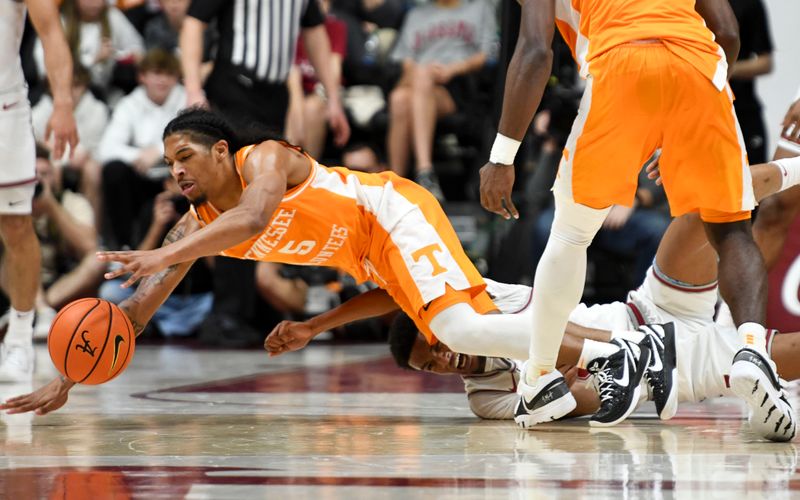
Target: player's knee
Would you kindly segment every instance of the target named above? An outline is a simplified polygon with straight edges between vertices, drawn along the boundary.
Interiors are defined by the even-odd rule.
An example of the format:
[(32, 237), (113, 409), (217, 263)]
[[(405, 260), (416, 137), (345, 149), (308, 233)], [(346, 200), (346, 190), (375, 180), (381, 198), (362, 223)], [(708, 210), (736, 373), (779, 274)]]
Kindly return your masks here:
[(23, 241), (29, 236), (34, 235), (31, 216), (29, 215), (9, 215), (0, 215), (0, 233), (6, 246), (11, 247), (15, 246), (15, 243)]
[(610, 208), (596, 209), (581, 205), (566, 199), (562, 196), (556, 195), (555, 213), (551, 231), (551, 237), (570, 245), (588, 247), (608, 214)]

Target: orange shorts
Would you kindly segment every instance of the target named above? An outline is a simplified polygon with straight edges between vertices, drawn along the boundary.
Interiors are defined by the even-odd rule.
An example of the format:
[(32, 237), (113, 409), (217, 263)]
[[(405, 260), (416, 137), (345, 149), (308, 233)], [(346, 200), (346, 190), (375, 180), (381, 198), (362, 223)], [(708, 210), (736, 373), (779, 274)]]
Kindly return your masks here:
[(470, 303), (477, 312), (482, 314), (496, 309), (485, 290), (485, 282), (465, 252), (448, 218), (435, 198), (423, 188), (405, 179), (393, 179), (393, 193), (385, 195), (387, 204), (391, 204), (398, 216), (390, 225), (389, 233), (382, 224), (373, 224), (372, 246), (367, 257), (371, 277), (380, 287), (385, 289), (431, 343), (437, 342), (428, 326), (430, 319), (447, 307), (462, 302)]
[(673, 53), (662, 43), (655, 41), (651, 43), (634, 43), (618, 46), (592, 61), (585, 92), (562, 158), (554, 190), (578, 203), (595, 208), (603, 208), (613, 204), (632, 205), (637, 187), (638, 175), (643, 165), (657, 149), (661, 147), (660, 171), (673, 216), (698, 211), (702, 219), (709, 222), (728, 222), (747, 219), (755, 204), (745, 147), (733, 107), (733, 98), (729, 89), (720, 91), (694, 67)]

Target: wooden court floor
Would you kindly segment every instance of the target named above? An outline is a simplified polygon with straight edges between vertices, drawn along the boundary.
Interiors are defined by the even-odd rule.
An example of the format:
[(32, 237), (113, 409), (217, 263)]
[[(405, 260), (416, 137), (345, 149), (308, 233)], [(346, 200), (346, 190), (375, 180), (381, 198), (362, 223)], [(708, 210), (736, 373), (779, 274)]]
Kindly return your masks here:
[[(584, 420), (546, 425), (535, 431), (521, 431), (510, 421), (481, 421), (470, 414), (460, 379), (413, 373), (395, 368), (383, 345), (334, 346), (314, 345), (305, 351), (271, 359), (259, 351), (202, 350), (171, 346), (141, 346), (126, 373), (104, 386), (75, 388), (65, 408), (47, 417), (2, 415), (0, 426), (0, 499), (189, 498), (193, 499), (340, 498), (661, 498), (780, 499), (798, 497), (797, 446), (759, 442), (748, 432), (740, 403), (730, 399), (683, 406), (674, 420), (662, 424), (649, 406), (618, 427), (597, 432)], [(55, 373), (44, 346), (37, 346), (36, 387)], [(32, 384), (2, 384), (0, 390), (2, 399), (30, 389)], [(797, 407), (797, 389), (791, 393)]]

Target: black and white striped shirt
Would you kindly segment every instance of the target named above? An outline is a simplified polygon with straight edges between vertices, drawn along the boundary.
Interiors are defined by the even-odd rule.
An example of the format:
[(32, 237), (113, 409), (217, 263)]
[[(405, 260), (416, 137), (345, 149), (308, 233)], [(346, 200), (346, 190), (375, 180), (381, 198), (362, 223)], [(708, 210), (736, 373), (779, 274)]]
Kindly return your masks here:
[(323, 23), (324, 19), (316, 0), (193, 0), (187, 14), (205, 23), (217, 19), (219, 34), (219, 44), (214, 64), (230, 64), (242, 73), (257, 81), (275, 83), (285, 83), (295, 55), (298, 36), (302, 28), (314, 27)]

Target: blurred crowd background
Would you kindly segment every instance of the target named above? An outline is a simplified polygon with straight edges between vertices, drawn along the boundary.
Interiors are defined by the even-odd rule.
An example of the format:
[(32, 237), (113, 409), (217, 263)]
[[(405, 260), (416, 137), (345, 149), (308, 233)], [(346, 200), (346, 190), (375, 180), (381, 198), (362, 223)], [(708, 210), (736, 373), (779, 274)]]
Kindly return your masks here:
[[(529, 284), (554, 216), (550, 189), (583, 89), (568, 47), (556, 34), (552, 75), (544, 98), (517, 158), (516, 202), (523, 216), (513, 224), (484, 213), (477, 200), (479, 171), (494, 139), (506, 65), (514, 48), (519, 20), (519, 5), (507, 0), (64, 0), (60, 3), (63, 25), (74, 57), (73, 96), (81, 143), (71, 157), (53, 158), (43, 137), (52, 105), (45, 79), (42, 47), (30, 25), (26, 29), (21, 53), (33, 107), (33, 129), (39, 142), (34, 217), (43, 248), (43, 268), (35, 331), (43, 339), (58, 308), (77, 298), (96, 295), (118, 303), (130, 292), (102, 279), (105, 268), (93, 258), (96, 249), (149, 249), (158, 246), (169, 228), (188, 208), (163, 164), (161, 134), (166, 123), (188, 104), (207, 104), (224, 112), (237, 123), (272, 128), (325, 164), (372, 172), (389, 170), (416, 180), (441, 200), (468, 253), (484, 275), (503, 281)], [(201, 344), (237, 347), (260, 346), (266, 333), (282, 318), (302, 319), (324, 311), (369, 288), (334, 270), (209, 258), (197, 264), (156, 316), (145, 335), (154, 338), (194, 338)], [(663, 190), (642, 175), (634, 207), (615, 207), (592, 246), (584, 300), (590, 303), (620, 299), (641, 281), (670, 218)], [(730, 0), (740, 22), (742, 48), (732, 81), (737, 111), (752, 164), (771, 158), (775, 124), (765, 120), (756, 82), (775, 67), (774, 47), (766, 1)], [(358, 323), (330, 336), (369, 341), (385, 339), (386, 319)], [(350, 133), (346, 135), (318, 75), (321, 64), (336, 86)], [(788, 109), (794, 90), (771, 98)], [(320, 44), (320, 34), (327, 37), (330, 53)], [(786, 88), (795, 89), (800, 76)]]

